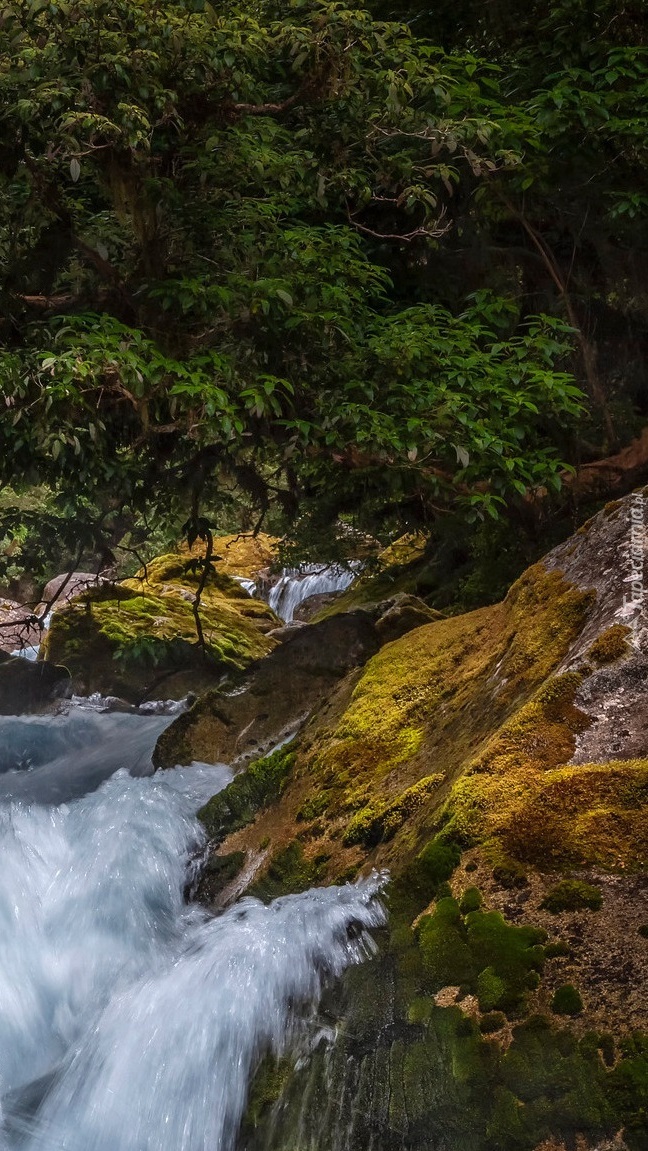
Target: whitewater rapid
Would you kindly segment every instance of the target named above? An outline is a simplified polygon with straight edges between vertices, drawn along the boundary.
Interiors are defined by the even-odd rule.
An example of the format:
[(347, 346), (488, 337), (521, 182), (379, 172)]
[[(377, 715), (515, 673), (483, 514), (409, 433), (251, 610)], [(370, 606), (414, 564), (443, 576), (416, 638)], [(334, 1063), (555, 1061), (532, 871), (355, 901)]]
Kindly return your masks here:
[[(381, 878), (280, 898), (268, 906), (248, 898), (215, 919), (184, 898), (205, 841), (195, 811), (232, 778), (229, 768), (197, 765), (138, 778), (121, 768), (89, 792), (60, 803), (13, 798), (0, 803), (0, 1148), (4, 1151), (182, 1151), (231, 1151), (238, 1130), (253, 1070), (264, 1051), (282, 1052), (307, 1024), (324, 980), (366, 957), (372, 946), (370, 931), (385, 918), (378, 897)], [(65, 757), (54, 740), (59, 768)]]
[(347, 589), (356, 577), (360, 565), (354, 561), (349, 568), (334, 564), (327, 565), (309, 564), (297, 569), (286, 569), (268, 592), (267, 603), (284, 622), (291, 622), (299, 606), (311, 597), (321, 595), (336, 595)]

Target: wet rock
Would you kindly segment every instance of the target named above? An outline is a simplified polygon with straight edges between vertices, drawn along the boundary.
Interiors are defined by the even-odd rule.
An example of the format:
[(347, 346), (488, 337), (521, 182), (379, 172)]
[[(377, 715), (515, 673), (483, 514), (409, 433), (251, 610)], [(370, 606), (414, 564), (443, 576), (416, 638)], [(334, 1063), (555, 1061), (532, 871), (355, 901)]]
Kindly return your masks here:
[(100, 574), (77, 571), (70, 573), (62, 573), (52, 578), (46, 585), (42, 594), (40, 608), (52, 603), (54, 610), (82, 592), (108, 582), (106, 578)]
[(69, 682), (69, 674), (66, 668), (41, 661), (37, 662), (18, 657), (12, 657), (0, 651), (0, 715), (16, 715), (43, 710), (60, 696), (62, 691), (66, 690)]
[(253, 664), (244, 675), (230, 681), (225, 689), (208, 692), (184, 715), (179, 717), (161, 737), (154, 753), (155, 766), (168, 767), (193, 761), (243, 763), (262, 754), (280, 740), (296, 730), (313, 708), (348, 671), (363, 664), (381, 645), (369, 613), (359, 611), (339, 615), (312, 625), (280, 630), (288, 633), (281, 644), (264, 659)]

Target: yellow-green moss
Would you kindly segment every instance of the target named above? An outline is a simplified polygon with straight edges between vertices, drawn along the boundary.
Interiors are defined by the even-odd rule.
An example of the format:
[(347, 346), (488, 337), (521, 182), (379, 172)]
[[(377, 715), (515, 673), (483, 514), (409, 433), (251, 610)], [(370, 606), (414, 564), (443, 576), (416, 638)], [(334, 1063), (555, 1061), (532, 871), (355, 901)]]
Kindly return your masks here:
[(500, 832), (503, 842), (514, 855), (540, 866), (583, 865), (598, 864), (611, 869), (644, 869), (648, 860), (648, 760), (626, 760), (601, 764), (567, 765), (547, 773), (530, 787), (501, 823)]
[(364, 807), (353, 816), (343, 837), (343, 841), (346, 845), (359, 844), (369, 847), (374, 846), (382, 840), (390, 839), (406, 820), (419, 810), (435, 794), (445, 777), (439, 773), (425, 778), (409, 788), (389, 804), (377, 802), (375, 804)]
[(588, 650), (585, 656), (599, 666), (608, 664), (629, 654), (629, 646), (626, 638), (630, 635), (630, 628), (620, 624), (615, 624), (601, 633)]
[(571, 587), (556, 573), (535, 565), (517, 582), (504, 603), (423, 626), (385, 647), (369, 662), (336, 729), (325, 736), (312, 759), (316, 769), (333, 769), (337, 780), (357, 787), (366, 779), (372, 787), (401, 764), (413, 761), (424, 744), (427, 763), (445, 771), (447, 759), (455, 769), (511, 709), (512, 704), (545, 680), (582, 628), (592, 596)]
[(514, 860), (544, 866), (596, 863), (611, 867), (644, 867), (648, 852), (648, 761), (634, 760), (603, 764), (569, 765), (577, 734), (592, 722), (573, 703), (581, 678), (577, 672), (550, 679), (488, 743), (455, 786), (448, 804), (451, 831), (464, 843), (488, 842), (493, 853), (503, 852)]
[[(187, 558), (174, 553), (153, 559), (138, 575), (115, 586), (107, 585), (81, 593), (55, 614), (44, 644), (45, 658), (67, 667), (73, 676), (77, 674), (87, 678), (90, 690), (112, 690), (130, 694), (152, 673), (188, 669), (204, 663), (197, 636), (193, 604), (200, 580), (200, 572), (187, 570)], [(240, 669), (268, 652), (275, 644), (263, 634), (277, 620), (267, 605), (250, 598), (233, 578), (212, 571), (201, 598), (200, 615), (206, 650), (213, 667)]]
[[(335, 878), (369, 852), (377, 852), (376, 862), (403, 869), (446, 820), (448, 835), (467, 841), (486, 838), (497, 831), (497, 808), (511, 809), (525, 792), (525, 780), (570, 759), (575, 734), (587, 721), (572, 704), (578, 676), (546, 683), (585, 624), (594, 597), (568, 584), (561, 575), (538, 564), (527, 571), (500, 604), (422, 626), (382, 648), (359, 673), (356, 685), (315, 722), (299, 750), (295, 772), (282, 803), (279, 823), (284, 829), (291, 820), (318, 820), (309, 831), (332, 858), (327, 878)], [(511, 770), (513, 793), (507, 794)], [(327, 795), (323, 806), (317, 797)]]
[(465, 844), (482, 841), (497, 833), (513, 819), (514, 814), (538, 785), (538, 781), (546, 771), (568, 761), (574, 752), (576, 734), (586, 728), (592, 720), (574, 706), (574, 698), (582, 678), (577, 672), (549, 679), (524, 706), (489, 740), (480, 754), (469, 764), (466, 772), (454, 787), (448, 806), (453, 832)]

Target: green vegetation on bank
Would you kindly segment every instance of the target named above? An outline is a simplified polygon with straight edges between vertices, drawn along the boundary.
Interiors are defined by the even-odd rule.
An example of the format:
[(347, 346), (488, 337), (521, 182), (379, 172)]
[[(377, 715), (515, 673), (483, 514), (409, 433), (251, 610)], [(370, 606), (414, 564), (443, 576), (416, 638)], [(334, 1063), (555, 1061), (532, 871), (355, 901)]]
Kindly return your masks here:
[(263, 808), (279, 799), (294, 762), (294, 752), (285, 747), (277, 750), (268, 756), (253, 762), (224, 789), (197, 812), (212, 843), (217, 844), (227, 835), (248, 825)]

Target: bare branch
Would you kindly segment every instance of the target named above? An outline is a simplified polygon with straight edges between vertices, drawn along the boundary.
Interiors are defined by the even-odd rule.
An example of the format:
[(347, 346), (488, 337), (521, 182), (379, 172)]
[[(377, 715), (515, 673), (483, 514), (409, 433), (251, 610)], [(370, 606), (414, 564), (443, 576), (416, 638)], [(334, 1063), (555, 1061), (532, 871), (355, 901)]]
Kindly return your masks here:
[(441, 227), (441, 222), (445, 214), (445, 209), (435, 223), (427, 223), (420, 226), (407, 233), (385, 233), (372, 229), (358, 221), (347, 205), (347, 216), (350, 224), (359, 231), (378, 239), (409, 243), (418, 238), (436, 239), (445, 235), (452, 229), (452, 224), (448, 223)]

